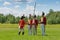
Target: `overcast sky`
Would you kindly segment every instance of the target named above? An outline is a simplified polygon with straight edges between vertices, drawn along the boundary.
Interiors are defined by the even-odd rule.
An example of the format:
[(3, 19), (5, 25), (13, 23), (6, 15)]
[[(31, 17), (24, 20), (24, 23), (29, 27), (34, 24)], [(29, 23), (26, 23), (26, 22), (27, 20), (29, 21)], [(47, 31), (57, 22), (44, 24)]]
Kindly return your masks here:
[[(0, 13), (3, 13), (4, 15), (8, 15), (9, 13), (14, 15), (15, 16), (22, 16), (24, 13), (27, 17), (30, 13), (31, 14), (33, 15), (34, 6), (35, 0), (18, 0), (19, 1), (26, 1), (24, 2), (17, 2), (17, 0), (5, 0), (0, 0)], [(55, 11), (60, 11), (60, 0), (36, 0), (36, 9), (35, 14), (37, 15), (41, 15), (41, 14), (43, 10), (46, 14), (49, 12), (49, 9), (53, 9)]]

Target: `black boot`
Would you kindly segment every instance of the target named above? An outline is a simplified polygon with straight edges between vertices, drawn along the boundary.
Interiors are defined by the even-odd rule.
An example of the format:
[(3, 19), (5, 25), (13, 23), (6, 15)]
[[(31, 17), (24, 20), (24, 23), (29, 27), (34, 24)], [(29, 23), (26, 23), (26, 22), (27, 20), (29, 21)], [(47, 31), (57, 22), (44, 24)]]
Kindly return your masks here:
[(24, 35), (24, 32), (22, 32), (22, 35)]
[(18, 34), (19, 36), (21, 32), (19, 32)]

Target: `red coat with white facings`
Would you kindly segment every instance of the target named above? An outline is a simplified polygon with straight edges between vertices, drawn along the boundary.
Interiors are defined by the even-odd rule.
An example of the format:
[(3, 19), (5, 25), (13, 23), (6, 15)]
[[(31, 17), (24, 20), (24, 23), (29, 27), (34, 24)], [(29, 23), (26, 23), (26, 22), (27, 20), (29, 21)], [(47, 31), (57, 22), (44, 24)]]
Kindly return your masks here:
[(25, 21), (23, 19), (19, 21), (19, 25), (21, 29), (22, 28), (25, 26)]

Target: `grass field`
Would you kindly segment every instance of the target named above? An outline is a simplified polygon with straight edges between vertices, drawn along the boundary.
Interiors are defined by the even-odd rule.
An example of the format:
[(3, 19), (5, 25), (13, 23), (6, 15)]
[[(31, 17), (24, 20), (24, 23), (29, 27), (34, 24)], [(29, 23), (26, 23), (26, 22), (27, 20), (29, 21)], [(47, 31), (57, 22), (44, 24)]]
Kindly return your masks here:
[(60, 24), (52, 25), (47, 25), (46, 28), (46, 35), (48, 36), (43, 36), (41, 35), (41, 31), (40, 24), (38, 27), (38, 34), (34, 36), (35, 35), (28, 35), (28, 29), (26, 25), (25, 28), (25, 35), (20, 35), (19, 37), (18, 32), (18, 25), (16, 24), (0, 24), (0, 40), (60, 40)]

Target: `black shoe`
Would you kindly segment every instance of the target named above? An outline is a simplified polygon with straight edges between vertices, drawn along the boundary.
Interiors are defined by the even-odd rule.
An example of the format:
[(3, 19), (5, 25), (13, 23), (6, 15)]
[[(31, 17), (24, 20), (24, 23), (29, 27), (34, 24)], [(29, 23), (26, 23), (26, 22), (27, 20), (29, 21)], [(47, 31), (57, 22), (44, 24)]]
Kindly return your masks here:
[(19, 36), (21, 32), (19, 32), (18, 34)]
[(24, 35), (24, 32), (22, 32), (22, 35)]

